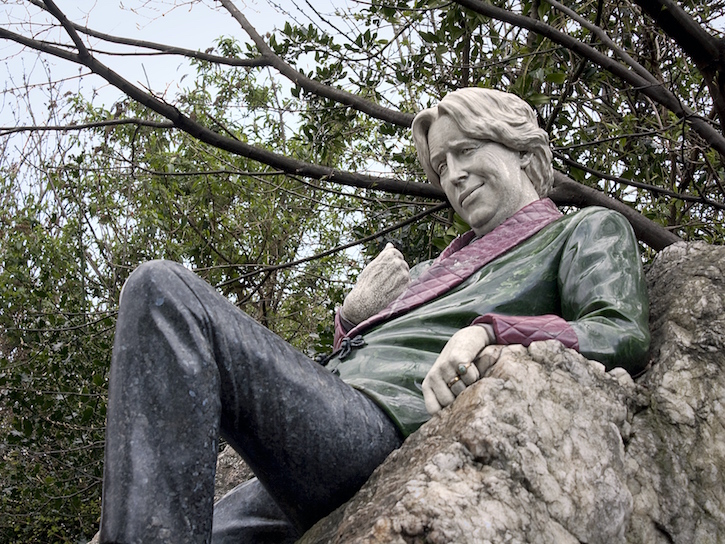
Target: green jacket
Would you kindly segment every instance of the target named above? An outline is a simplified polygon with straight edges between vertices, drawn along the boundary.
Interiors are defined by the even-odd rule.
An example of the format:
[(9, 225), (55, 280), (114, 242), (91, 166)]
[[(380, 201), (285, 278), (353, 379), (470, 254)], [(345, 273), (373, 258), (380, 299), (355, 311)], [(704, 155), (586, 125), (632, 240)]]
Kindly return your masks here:
[[(458, 330), (475, 322), (487, 322), (493, 325), (499, 344), (527, 343), (554, 337), (588, 357), (601, 362), (609, 369), (620, 366), (634, 374), (646, 366), (649, 343), (647, 294), (636, 240), (629, 224), (623, 216), (610, 210), (592, 207), (559, 218), (474, 272), (461, 283), (434, 299), (364, 331), (365, 346), (354, 350), (343, 360), (335, 360), (329, 365), (344, 381), (368, 395), (388, 414), (406, 437), (429, 419), (422, 397), (422, 381), (449, 338)], [(428, 261), (413, 268), (410, 275), (419, 276), (432, 264)], [(506, 222), (474, 244), (498, 232), (499, 237), (506, 237)]]

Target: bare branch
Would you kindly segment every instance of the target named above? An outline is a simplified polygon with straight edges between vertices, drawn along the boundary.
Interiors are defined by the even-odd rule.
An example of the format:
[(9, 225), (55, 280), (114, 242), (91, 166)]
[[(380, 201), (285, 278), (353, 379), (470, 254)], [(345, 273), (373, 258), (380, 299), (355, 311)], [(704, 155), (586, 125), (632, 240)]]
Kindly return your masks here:
[(58, 131), (63, 132), (111, 126), (128, 125), (133, 125), (154, 128), (175, 128), (172, 122), (157, 122), (140, 119), (111, 119), (109, 120), (89, 123), (62, 125), (30, 126), (8, 127), (0, 127), (0, 136), (4, 136), (15, 133), (28, 131), (32, 132), (53, 131)]
[(91, 55), (80, 37), (73, 26), (62, 11), (58, 8), (53, 0), (43, 0), (46, 10), (58, 20), (64, 28), (77, 48), (79, 57), (82, 63), (90, 59)]
[(557, 205), (569, 205), (580, 207), (598, 205), (618, 211), (628, 219), (638, 239), (658, 251), (682, 239), (678, 236), (652, 221), (625, 204), (608, 196), (597, 190), (581, 185), (562, 173), (555, 171), (555, 186), (549, 196)]
[[(675, 125), (669, 125), (657, 129), (645, 131), (623, 134), (595, 140), (580, 142), (580, 143), (554, 147), (553, 151), (573, 150), (574, 149), (600, 145), (604, 143), (625, 139), (643, 137), (655, 135), (660, 135), (667, 130), (671, 129)], [(677, 124), (681, 124), (679, 121)]]
[(341, 251), (366, 243), (405, 226), (414, 223), (427, 216), (433, 214), (449, 207), (448, 201), (421, 212), (409, 218), (361, 239), (330, 249), (315, 255), (290, 262), (271, 266), (266, 266), (254, 271), (244, 273), (238, 277), (224, 281), (216, 285), (217, 288), (242, 280), (260, 273), (274, 271), (292, 267), (311, 261), (320, 259)]
[(558, 152), (554, 152), (555, 156), (564, 162), (576, 168), (591, 174), (599, 178), (617, 182), (621, 184), (647, 190), (655, 193), (672, 197), (684, 201), (705, 204), (717, 209), (725, 210), (725, 204), (710, 199), (703, 196), (694, 196), (680, 193), (660, 187), (616, 176), (590, 168), (578, 162), (573, 160)]
[(0, 27), (0, 38), (5, 38), (32, 49), (76, 63), (83, 64), (80, 60), (79, 56), (65, 49), (51, 45), (39, 40), (32, 39), (10, 31), (4, 28)]
[(590, 46), (540, 21), (500, 8), (479, 0), (454, 0), (459, 4), (470, 9), (475, 12), (513, 25), (533, 31), (569, 49), (579, 55), (586, 58), (610, 72), (635, 88), (656, 102), (664, 106), (680, 118), (684, 119), (725, 159), (725, 137), (710, 125), (709, 120), (698, 115), (683, 105), (677, 97), (660, 83), (655, 84)]
[[(200, 52), (169, 45), (115, 36), (97, 31), (72, 22), (68, 20), (68, 24), (76, 31), (102, 40), (110, 43), (114, 43), (149, 49), (165, 54), (181, 55), (189, 58), (193, 58), (219, 64), (242, 67), (261, 67), (269, 65), (268, 61), (262, 58), (243, 59), (214, 55), (204, 52)], [(43, 9), (47, 8), (42, 0), (28, 0), (33, 4)]]
[(237, 21), (254, 42), (263, 57), (269, 61), (270, 65), (291, 81), (305, 90), (317, 95), (351, 107), (378, 119), (400, 126), (411, 126), (413, 114), (405, 113), (383, 107), (373, 102), (343, 90), (334, 88), (320, 83), (302, 74), (275, 54), (235, 5), (229, 0), (220, 0), (221, 4)]
[(114, 36), (96, 31), (73, 23), (73, 28), (82, 33), (112, 43), (144, 48), (160, 52), (160, 54), (178, 55), (218, 64), (239, 67), (262, 67), (269, 66), (270, 62), (266, 59), (261, 57), (240, 59), (235, 57), (227, 57), (163, 44)]

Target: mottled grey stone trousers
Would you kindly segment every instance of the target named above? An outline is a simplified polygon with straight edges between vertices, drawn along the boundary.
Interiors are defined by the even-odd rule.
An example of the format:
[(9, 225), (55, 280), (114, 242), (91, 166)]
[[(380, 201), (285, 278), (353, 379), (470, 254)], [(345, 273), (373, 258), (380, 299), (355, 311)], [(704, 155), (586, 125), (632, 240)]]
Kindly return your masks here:
[[(137, 268), (125, 285), (120, 305), (110, 378), (100, 542), (137, 543), (221, 543), (292, 542), (306, 529), (352, 496), (386, 456), (403, 442), (398, 429), (376, 404), (244, 314), (199, 277), (174, 262), (154, 261)], [(258, 478), (234, 489), (215, 506), (212, 525), (214, 473), (220, 434), (243, 456)]]

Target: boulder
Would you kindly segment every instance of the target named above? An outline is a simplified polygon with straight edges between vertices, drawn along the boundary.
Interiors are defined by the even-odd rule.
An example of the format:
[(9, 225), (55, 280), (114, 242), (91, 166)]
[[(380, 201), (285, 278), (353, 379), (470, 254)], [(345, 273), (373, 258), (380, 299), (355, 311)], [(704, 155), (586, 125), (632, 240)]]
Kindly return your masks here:
[(634, 499), (634, 509), (627, 533), (627, 541), (634, 543), (704, 543), (725, 541), (725, 325), (725, 248), (702, 243), (679, 244), (670, 247), (659, 254), (647, 272), (651, 303), (652, 367), (636, 382), (650, 393), (646, 408), (633, 415), (632, 437), (627, 447), (626, 467), (629, 487)]
[(458, 397), (454, 405), (433, 418), (387, 459), (358, 494), (337, 513), (341, 522), (331, 531), (312, 530), (301, 540), (304, 544), (370, 542), (400, 543), (423, 542), (432, 544), (522, 542), (559, 544), (583, 542), (594, 543), (624, 542), (625, 530), (633, 509), (633, 498), (627, 486), (625, 442), (629, 437), (631, 422), (628, 399), (640, 397), (633, 382), (624, 373), (618, 376), (605, 373), (604, 368), (553, 340), (528, 346), (507, 346), (490, 374)]
[(215, 486), (214, 501), (216, 502), (228, 492), (241, 483), (253, 477), (253, 473), (246, 463), (236, 452), (231, 446), (226, 445), (217, 457), (217, 465), (215, 479)]

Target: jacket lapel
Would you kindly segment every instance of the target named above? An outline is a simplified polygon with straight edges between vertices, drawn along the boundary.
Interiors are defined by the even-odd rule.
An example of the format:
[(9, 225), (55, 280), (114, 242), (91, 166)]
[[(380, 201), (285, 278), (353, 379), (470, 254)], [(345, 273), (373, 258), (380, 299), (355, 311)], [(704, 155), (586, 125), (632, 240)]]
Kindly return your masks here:
[(470, 231), (455, 239), (441, 254), (428, 269), (412, 282), (402, 294), (382, 311), (362, 322), (349, 331), (345, 336), (351, 338), (378, 324), (403, 314), (442, 295), (461, 284), (481, 268), (506, 252), (532, 236), (562, 215), (551, 200), (547, 198), (533, 202), (520, 210), (486, 235), (474, 241), (475, 233)]

